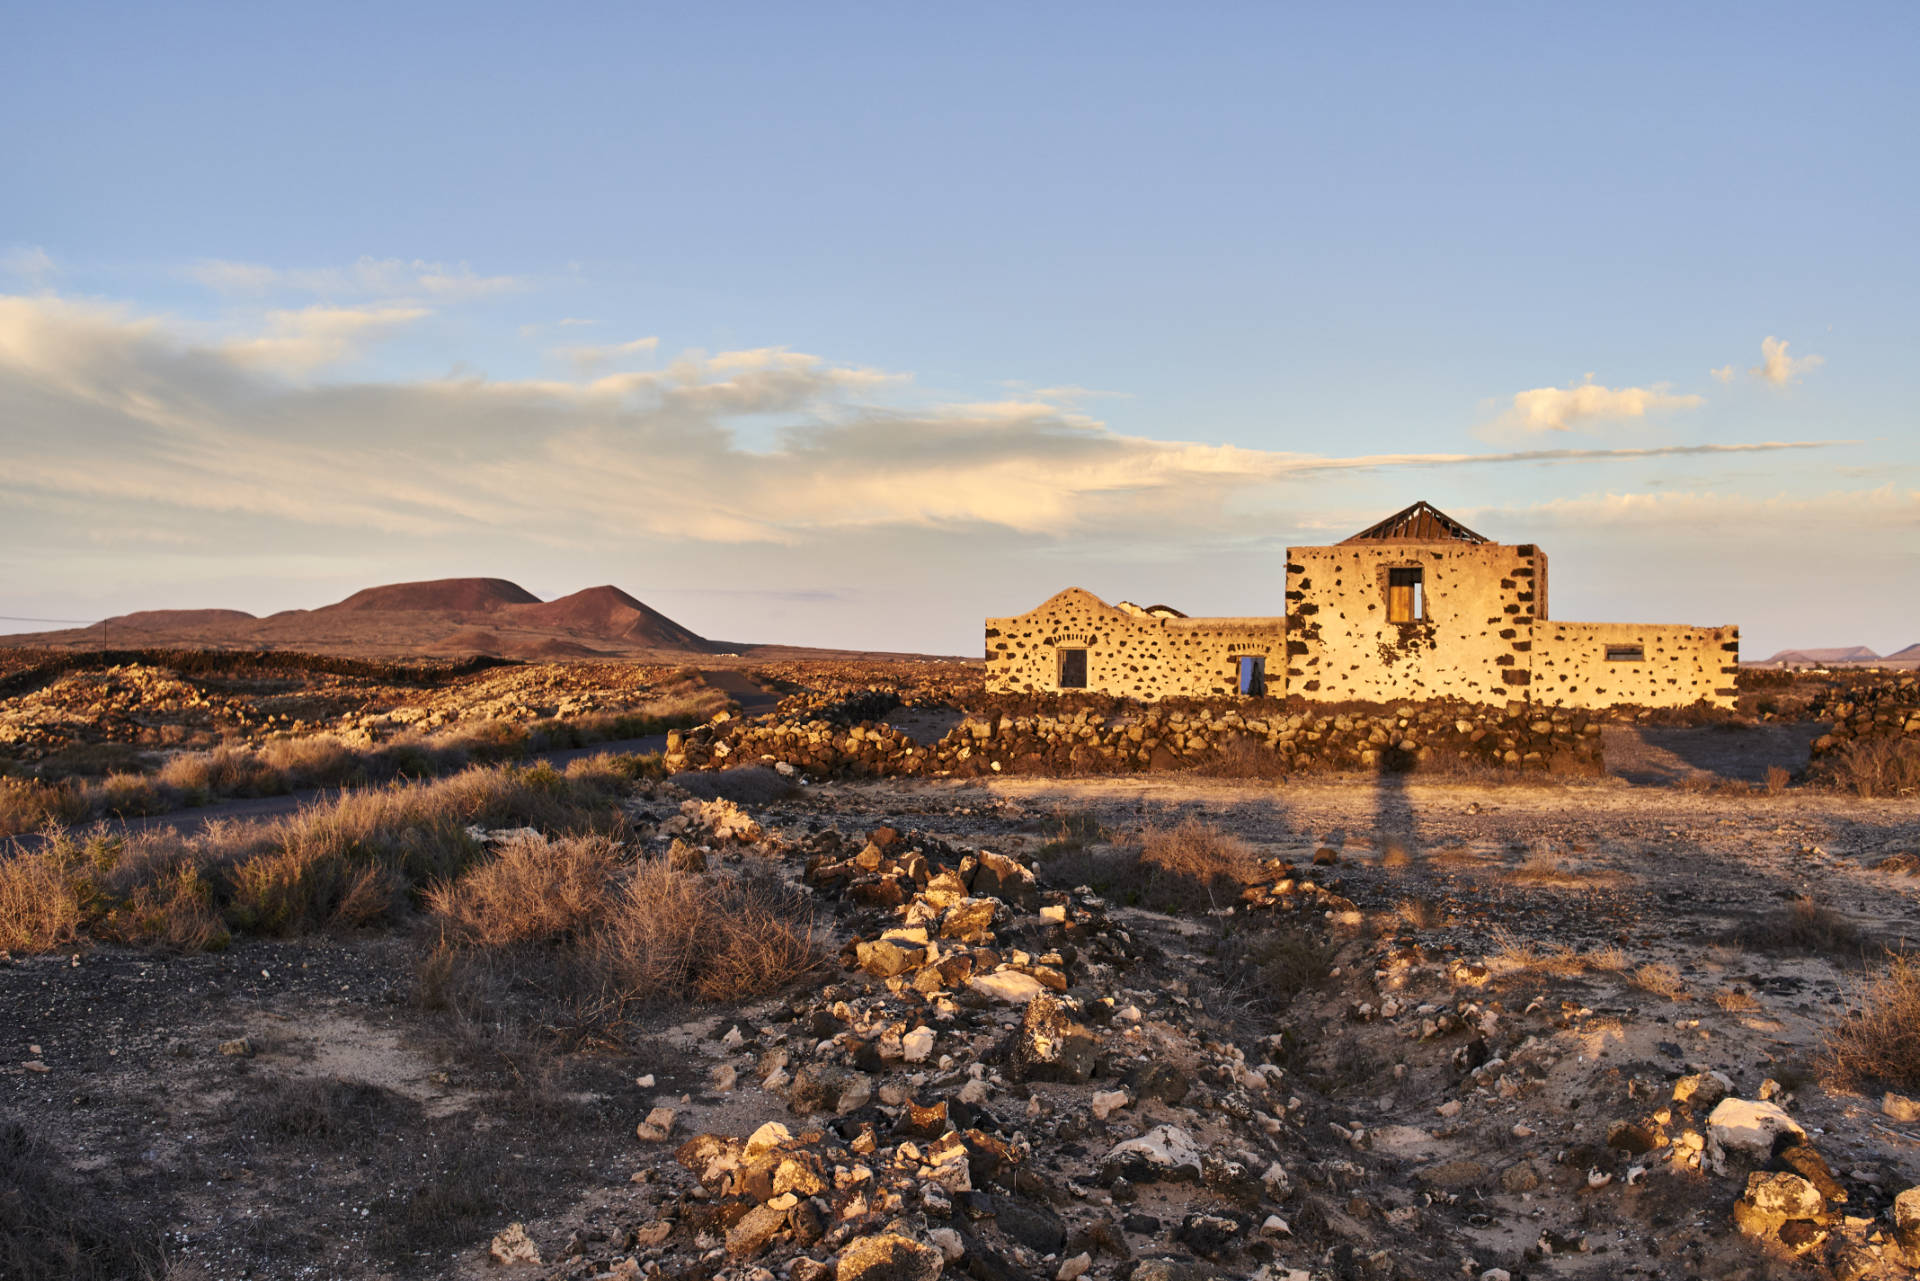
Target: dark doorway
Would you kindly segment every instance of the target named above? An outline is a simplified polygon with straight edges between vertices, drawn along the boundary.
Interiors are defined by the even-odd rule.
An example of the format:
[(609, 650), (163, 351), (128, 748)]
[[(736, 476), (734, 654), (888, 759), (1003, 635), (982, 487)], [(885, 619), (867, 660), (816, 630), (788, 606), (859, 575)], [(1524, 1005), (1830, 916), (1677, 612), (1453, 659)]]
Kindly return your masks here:
[(1238, 689), (1241, 696), (1258, 697), (1265, 695), (1264, 674), (1264, 656), (1244, 655), (1237, 658), (1238, 670)]
[(1063, 689), (1086, 689), (1088, 684), (1087, 650), (1077, 649), (1059, 649), (1059, 687)]

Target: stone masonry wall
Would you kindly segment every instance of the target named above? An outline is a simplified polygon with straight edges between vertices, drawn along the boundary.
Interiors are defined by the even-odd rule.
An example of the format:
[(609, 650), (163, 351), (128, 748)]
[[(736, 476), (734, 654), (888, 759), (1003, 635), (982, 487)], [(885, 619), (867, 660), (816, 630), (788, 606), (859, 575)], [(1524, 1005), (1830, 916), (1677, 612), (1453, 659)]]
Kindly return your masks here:
[(1286, 624), (1285, 618), (1197, 619), (1142, 617), (1123, 611), (1080, 589), (1065, 589), (1028, 614), (986, 621), (986, 688), (1001, 693), (1059, 691), (1059, 652), (1066, 648), (1086, 649), (1088, 689), (1147, 700), (1178, 696), (1225, 696), (1237, 693), (1238, 656), (1251, 655), (1265, 659), (1267, 680), (1277, 687), (1282, 678)]
[[(1403, 543), (1372, 543), (1289, 549), (1287, 600), (1291, 620), (1286, 692), (1309, 700), (1386, 702), (1403, 699), (1455, 698), (1496, 705), (1527, 698), (1537, 582), (1544, 582), (1546, 557), (1533, 545)], [(1409, 624), (1388, 623), (1388, 572), (1394, 568), (1421, 568), (1426, 617)]]
[[(1536, 705), (1594, 707), (1628, 704), (1650, 707), (1682, 707), (1702, 703), (1731, 707), (1737, 696), (1738, 627), (1706, 628), (1651, 624), (1576, 623), (1554, 621), (1537, 623), (1533, 629), (1531, 696)], [(1608, 648), (1639, 646), (1643, 656), (1640, 661), (1608, 659)]]
[(841, 710), (820, 708), (745, 721), (722, 719), (685, 733), (670, 733), (665, 765), (671, 770), (774, 764), (816, 777), (969, 776), (997, 773), (1107, 773), (1191, 769), (1264, 777), (1328, 770), (1415, 770), (1461, 764), (1584, 773), (1600, 772), (1603, 716), (1574, 709), (1539, 710), (1519, 701), (1497, 708), (1454, 701), (1392, 707), (1304, 709), (1276, 699), (1191, 700), (1129, 705), (1102, 696), (991, 696), (938, 741), (921, 744), (890, 724), (874, 699), (863, 696)]

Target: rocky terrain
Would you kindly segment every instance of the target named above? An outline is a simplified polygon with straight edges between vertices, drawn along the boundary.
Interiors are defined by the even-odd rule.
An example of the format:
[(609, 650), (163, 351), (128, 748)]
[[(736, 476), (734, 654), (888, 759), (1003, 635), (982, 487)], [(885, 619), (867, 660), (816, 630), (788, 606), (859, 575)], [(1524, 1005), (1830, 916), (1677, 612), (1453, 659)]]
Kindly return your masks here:
[[(1733, 797), (1584, 781), (1504, 785), (1333, 780), (1272, 786), (1172, 775), (1091, 779), (892, 780), (783, 787), (763, 769), (658, 784), (631, 803), (633, 854), (720, 876), (778, 874), (810, 899), (827, 964), (767, 1000), (661, 1008), (634, 1039), (542, 1054), (459, 1037), (422, 989), (407, 933), (239, 943), (217, 957), (99, 949), (19, 959), (0, 971), (4, 1109), (57, 1137), (35, 1157), (135, 1231), (164, 1230), (168, 1276), (915, 1277), (1900, 1276), (1920, 1176), (1920, 1106), (1901, 1093), (1824, 1085), (1821, 1038), (1858, 1000), (1862, 969), (1909, 935), (1920, 891), (1920, 807), (1810, 793)], [(1136, 852), (1181, 831), (1198, 860), (1164, 876)], [(1833, 915), (1819, 938), (1792, 925), (1801, 900)], [(445, 1207), (447, 1172), (489, 1188)], [(321, 1107), (297, 1092), (324, 1084), (352, 1091)]]

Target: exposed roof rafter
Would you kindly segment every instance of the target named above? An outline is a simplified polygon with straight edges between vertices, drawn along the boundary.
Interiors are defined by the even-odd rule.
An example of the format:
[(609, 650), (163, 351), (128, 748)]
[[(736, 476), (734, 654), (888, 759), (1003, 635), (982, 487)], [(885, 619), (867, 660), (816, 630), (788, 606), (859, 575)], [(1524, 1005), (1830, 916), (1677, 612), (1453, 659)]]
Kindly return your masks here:
[(1490, 540), (1469, 529), (1422, 499), (1378, 523), (1342, 541), (1346, 544), (1366, 542), (1451, 542), (1486, 543)]

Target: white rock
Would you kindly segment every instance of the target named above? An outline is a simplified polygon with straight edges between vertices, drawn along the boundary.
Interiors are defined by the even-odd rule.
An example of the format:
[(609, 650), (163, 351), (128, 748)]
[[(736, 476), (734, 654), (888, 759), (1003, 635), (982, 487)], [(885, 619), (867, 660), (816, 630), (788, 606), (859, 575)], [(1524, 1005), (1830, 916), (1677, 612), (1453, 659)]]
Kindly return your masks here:
[(902, 1056), (907, 1063), (924, 1063), (931, 1055), (935, 1045), (936, 1035), (932, 1029), (922, 1025), (915, 1028), (902, 1038)]
[(1040, 908), (1039, 915), (1042, 920), (1054, 923), (1064, 923), (1067, 919), (1067, 907), (1063, 905), (1045, 905)]
[(735, 1025), (721, 1038), (720, 1045), (726, 1050), (737, 1050), (744, 1042), (744, 1037), (739, 1027)]
[(991, 1093), (990, 1088), (985, 1080), (976, 1078), (968, 1081), (958, 1093), (959, 1100), (974, 1106), (980, 1106), (986, 1103)]
[(956, 1262), (964, 1256), (965, 1248), (959, 1233), (952, 1228), (934, 1228), (926, 1234), (929, 1241), (940, 1249), (947, 1262)]
[(1262, 1224), (1260, 1229), (1262, 1234), (1270, 1236), (1291, 1236), (1291, 1229), (1289, 1223), (1277, 1214), (1268, 1216)]
[(732, 1064), (723, 1064), (714, 1068), (710, 1074), (710, 1083), (715, 1091), (723, 1093), (733, 1090), (737, 1083), (737, 1070)]
[(1104, 1120), (1116, 1110), (1126, 1107), (1131, 1101), (1129, 1092), (1123, 1089), (1108, 1091), (1096, 1091), (1092, 1094), (1090, 1104), (1095, 1119)]
[(1498, 1268), (1490, 1268), (1480, 1274), (1480, 1281), (1511, 1281), (1511, 1275), (1507, 1270)]
[(985, 975), (978, 975), (969, 979), (969, 988), (997, 1000), (1019, 1004), (1026, 1004), (1037, 994), (1046, 990), (1045, 986), (1031, 976), (1019, 971), (1002, 969)]
[(1770, 1156), (1776, 1139), (1784, 1133), (1805, 1137), (1805, 1131), (1779, 1106), (1770, 1102), (1729, 1097), (1717, 1104), (1707, 1118), (1708, 1136), (1717, 1158), (1728, 1152), (1738, 1153), (1755, 1160), (1763, 1160)]
[(1090, 1253), (1083, 1252), (1063, 1261), (1055, 1275), (1055, 1281), (1075, 1281), (1089, 1270), (1092, 1263)]
[(642, 1089), (650, 1089), (654, 1087), (656, 1082), (656, 1077), (652, 1074), (647, 1074), (642, 1076), (636, 1077), (635, 1082), (636, 1086)]
[(1172, 1171), (1190, 1166), (1197, 1174), (1202, 1167), (1202, 1156), (1193, 1138), (1182, 1128), (1169, 1124), (1162, 1124), (1151, 1129), (1139, 1137), (1116, 1145), (1110, 1154), (1109, 1159), (1139, 1156), (1156, 1169)]

